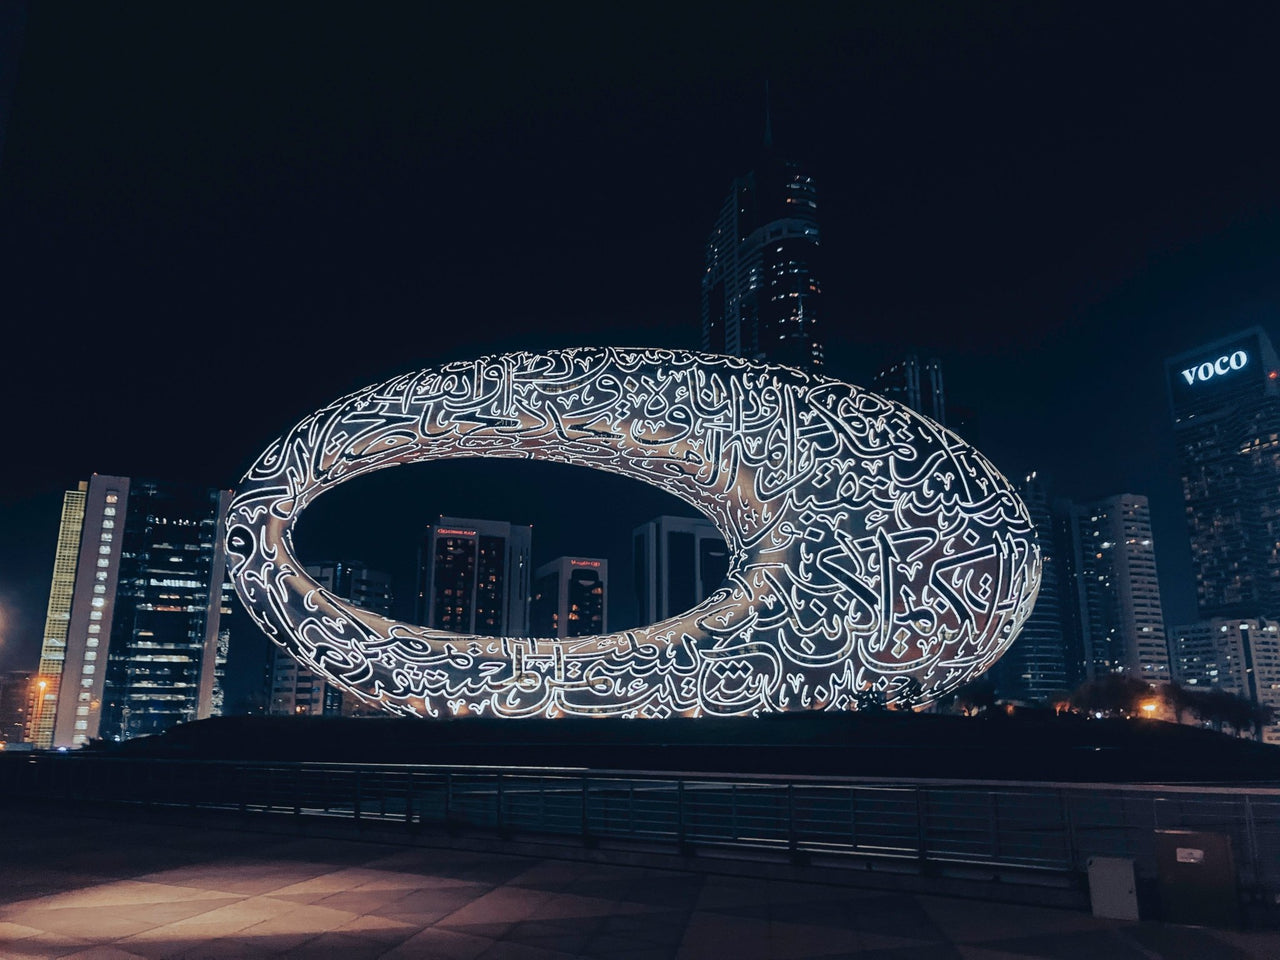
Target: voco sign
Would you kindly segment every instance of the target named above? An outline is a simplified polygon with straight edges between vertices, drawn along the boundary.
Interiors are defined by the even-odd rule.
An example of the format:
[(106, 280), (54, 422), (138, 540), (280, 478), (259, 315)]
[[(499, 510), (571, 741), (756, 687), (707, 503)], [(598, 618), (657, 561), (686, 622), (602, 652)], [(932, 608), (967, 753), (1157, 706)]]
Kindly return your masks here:
[(1180, 371), (1182, 376), (1189, 385), (1194, 385), (1197, 381), (1204, 382), (1217, 376), (1241, 369), (1248, 363), (1248, 354), (1243, 350), (1237, 350), (1230, 354), (1221, 356), (1215, 360), (1203, 362), (1197, 366), (1193, 366)]

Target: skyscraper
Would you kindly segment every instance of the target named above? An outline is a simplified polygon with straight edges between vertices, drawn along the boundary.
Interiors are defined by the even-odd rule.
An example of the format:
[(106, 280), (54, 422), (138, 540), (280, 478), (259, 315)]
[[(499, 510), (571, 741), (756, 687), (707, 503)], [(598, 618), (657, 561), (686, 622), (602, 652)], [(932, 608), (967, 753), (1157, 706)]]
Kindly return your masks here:
[(222, 614), (228, 599), (221, 531), (231, 492), (94, 474), (88, 483), (52, 740), (55, 746), (78, 746), (95, 737), (118, 739), (161, 732), (180, 722), (211, 716), (219, 699), (216, 688), (220, 653), (225, 656), (225, 633), (220, 638)]
[(941, 365), (937, 358), (922, 362), (917, 355), (909, 355), (904, 359), (891, 364), (875, 374), (871, 384), (872, 392), (901, 403), (947, 427), (947, 407)]
[(535, 574), (531, 612), (531, 634), (536, 637), (567, 638), (592, 635), (607, 632), (607, 612), (608, 560), (594, 558), (561, 557), (539, 567)]
[(818, 274), (819, 233), (816, 187), (812, 176), (795, 163), (776, 157), (767, 136), (765, 155), (754, 170), (734, 180), (707, 241), (701, 289), (702, 342), (703, 350), (794, 366), (811, 372), (823, 365), (822, 347), (817, 328), (821, 310), (821, 286)]
[(1201, 618), (1252, 618), (1280, 616), (1280, 441), (1280, 363), (1266, 333), (1258, 326), (1172, 357), (1165, 364), (1165, 375), (1178, 457), (1196, 586), (1198, 611)]
[(532, 527), (494, 521), (440, 517), (439, 522), (428, 527), (419, 552), (418, 599), (418, 622), (435, 629), (481, 636), (525, 636), (528, 631), (528, 600), (530, 595)]
[(638, 615), (642, 624), (651, 624), (687, 611), (705, 598), (722, 584), (728, 571), (729, 561), (727, 545), (714, 525), (706, 519), (668, 516), (660, 516), (633, 530), (633, 558)]
[(29, 722), (28, 738), (37, 747), (46, 749), (52, 746), (55, 716), (66, 650), (68, 629), (74, 591), (88, 483), (80, 482), (76, 490), (65, 491), (38, 671), (36, 698)]
[(1121, 494), (1076, 507), (1075, 522), (1078, 537), (1076, 565), (1078, 593), (1084, 628), (1084, 666), (1089, 679), (1120, 671), (1149, 682), (1166, 682), (1171, 677), (1151, 527), (1149, 503), (1145, 495)]
[[(271, 694), (267, 711), (275, 715), (339, 715), (346, 712), (343, 692), (310, 669), (302, 665), (282, 649), (273, 646), (271, 652)], [(389, 574), (356, 562), (327, 561), (306, 566), (306, 573), (330, 592), (364, 609), (389, 617), (393, 599)]]
[(30, 741), (31, 721), (40, 689), (37, 685), (36, 675), (29, 671), (11, 671), (6, 673), (0, 673), (0, 750), (6, 744), (16, 744)]
[(1073, 680), (1066, 632), (1064, 628), (1064, 571), (1055, 533), (1055, 526), (1045, 485), (1036, 473), (1031, 473), (1019, 486), (1019, 492), (1028, 509), (1041, 550), (1042, 572), (1039, 594), (1032, 612), (1014, 642), (997, 664), (994, 673), (1000, 694), (1007, 699), (1041, 701), (1069, 689)]
[[(1173, 644), (1175, 679), (1184, 686), (1219, 688), (1273, 708), (1280, 719), (1280, 621), (1264, 618), (1223, 618), (1219, 617), (1175, 627)], [(1280, 745), (1280, 721), (1262, 728), (1263, 741)]]

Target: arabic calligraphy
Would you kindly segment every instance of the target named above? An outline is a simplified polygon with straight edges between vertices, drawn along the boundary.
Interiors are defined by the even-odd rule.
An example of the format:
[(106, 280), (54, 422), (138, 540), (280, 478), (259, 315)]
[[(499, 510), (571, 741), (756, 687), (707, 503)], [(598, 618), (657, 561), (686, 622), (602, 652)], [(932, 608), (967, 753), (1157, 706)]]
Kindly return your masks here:
[[(902, 405), (830, 378), (728, 357), (661, 349), (585, 348), (543, 354), (511, 353), (404, 374), (345, 396), (305, 418), (268, 447), (244, 477), (229, 511), (226, 536), (230, 575), (248, 611), (270, 638), (302, 663), (366, 702), (405, 715), (595, 716), (748, 715), (790, 710), (855, 710), (872, 704), (912, 708), (958, 687), (989, 668), (1012, 641), (1031, 610), (1040, 579), (1040, 554), (1026, 509), (1003, 475), (960, 437)], [(533, 458), (609, 471), (655, 485), (691, 504), (713, 521), (729, 545), (730, 565), (725, 584), (687, 613), (642, 628), (564, 640), (461, 636), (384, 618), (355, 607), (316, 584), (292, 553), (292, 528), (309, 503), (342, 482), (394, 465), (464, 457)]]

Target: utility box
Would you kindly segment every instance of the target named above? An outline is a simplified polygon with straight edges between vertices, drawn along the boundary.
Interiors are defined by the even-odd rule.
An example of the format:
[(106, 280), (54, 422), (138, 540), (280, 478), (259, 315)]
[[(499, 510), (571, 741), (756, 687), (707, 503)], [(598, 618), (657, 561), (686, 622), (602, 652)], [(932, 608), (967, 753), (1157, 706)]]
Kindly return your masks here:
[(1088, 859), (1087, 864), (1089, 889), (1092, 912), (1095, 917), (1126, 920), (1139, 920), (1133, 859), (1095, 856)]
[(1196, 831), (1156, 830), (1155, 841), (1158, 883), (1164, 921), (1232, 928), (1240, 926), (1241, 914), (1236, 872), (1230, 837), (1224, 834)]

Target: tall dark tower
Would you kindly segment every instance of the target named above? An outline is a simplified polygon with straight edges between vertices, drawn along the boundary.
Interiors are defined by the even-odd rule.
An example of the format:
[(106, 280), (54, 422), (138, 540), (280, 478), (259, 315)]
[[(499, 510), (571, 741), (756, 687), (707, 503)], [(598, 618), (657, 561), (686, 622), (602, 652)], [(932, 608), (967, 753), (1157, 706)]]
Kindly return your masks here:
[(871, 390), (884, 397), (904, 404), (916, 411), (929, 417), (944, 426), (948, 425), (945, 393), (941, 365), (937, 358), (921, 362), (917, 355), (910, 355), (903, 360), (894, 363), (876, 373), (872, 380)]
[(1001, 694), (1007, 698), (1032, 701), (1043, 701), (1071, 687), (1074, 672), (1064, 627), (1063, 608), (1063, 574), (1049, 498), (1043, 481), (1033, 472), (1017, 487), (1035, 527), (1042, 558), (1042, 579), (1035, 606), (1015, 641), (997, 664), (994, 671)]
[(1178, 456), (1196, 585), (1200, 618), (1277, 616), (1280, 612), (1280, 452), (1280, 362), (1265, 331), (1257, 326), (1166, 360), (1165, 373)]
[(796, 163), (778, 157), (773, 148), (770, 122), (767, 113), (764, 155), (752, 171), (734, 180), (708, 239), (701, 289), (702, 342), (703, 350), (794, 366), (812, 372), (823, 364), (822, 348), (817, 329), (821, 308), (821, 287), (816, 268), (820, 239), (817, 212), (817, 192), (813, 178)]

